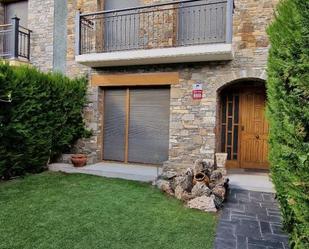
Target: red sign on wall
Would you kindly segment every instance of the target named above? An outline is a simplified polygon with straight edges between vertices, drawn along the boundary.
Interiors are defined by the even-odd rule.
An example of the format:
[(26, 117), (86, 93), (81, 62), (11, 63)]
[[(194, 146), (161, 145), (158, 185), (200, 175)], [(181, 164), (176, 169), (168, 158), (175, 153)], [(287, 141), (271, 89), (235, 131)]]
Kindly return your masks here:
[(203, 98), (203, 95), (202, 84), (200, 83), (196, 84), (194, 84), (193, 87), (192, 94), (192, 98), (195, 100), (199, 100)]
[(194, 100), (202, 99), (203, 95), (203, 90), (193, 90), (192, 92), (192, 96)]

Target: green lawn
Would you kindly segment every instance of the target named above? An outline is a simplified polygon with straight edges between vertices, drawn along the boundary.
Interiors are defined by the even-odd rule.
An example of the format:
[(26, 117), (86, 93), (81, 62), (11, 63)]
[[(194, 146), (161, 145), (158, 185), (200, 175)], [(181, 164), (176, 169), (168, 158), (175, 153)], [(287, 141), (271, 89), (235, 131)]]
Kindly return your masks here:
[(166, 196), (156, 189), (148, 184), (83, 175), (69, 175), (54, 173), (44, 173), (42, 174), (29, 176), (21, 180), (0, 183), (0, 249), (33, 249), (37, 248), (46, 249), (53, 248), (66, 249), (93, 249), (97, 248), (118, 249), (134, 248), (149, 249), (163, 249), (212, 248), (216, 224), (216, 216), (184, 208), (180, 202)]

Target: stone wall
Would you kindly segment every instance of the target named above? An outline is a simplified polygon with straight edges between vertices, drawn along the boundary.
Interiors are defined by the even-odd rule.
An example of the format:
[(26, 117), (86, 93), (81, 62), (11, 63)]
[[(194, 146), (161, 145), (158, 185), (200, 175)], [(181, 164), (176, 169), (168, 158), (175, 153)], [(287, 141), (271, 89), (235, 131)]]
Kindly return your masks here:
[[(169, 5), (160, 7), (161, 12), (156, 8), (147, 9), (146, 13), (140, 15), (140, 34), (141, 44), (144, 44), (146, 49), (147, 48), (170, 47), (176, 44), (177, 25), (177, 9), (172, 9), (174, 5)], [(152, 4), (170, 2), (172, 1), (168, 0), (143, 0), (142, 3), (146, 5), (147, 4)]]
[[(222, 86), (235, 80), (244, 79), (266, 79), (266, 68), (269, 45), (266, 32), (266, 28), (273, 16), (274, 7), (278, 1), (276, 0), (272, 1), (236, 0), (233, 26), (233, 47), (235, 55), (234, 60), (230, 62), (212, 63), (204, 63), (194, 66), (189, 66), (180, 71), (181, 79), (179, 85), (172, 86), (171, 97), (170, 157), (169, 164), (178, 163), (191, 163), (198, 158), (203, 158), (214, 159), (214, 155), (216, 148), (216, 130), (218, 99), (218, 91)], [(203, 99), (199, 101), (191, 99), (192, 83), (203, 82), (204, 94)]]
[[(76, 25), (75, 20), (76, 13), (79, 11), (83, 13), (91, 12), (96, 11), (103, 8), (104, 4), (104, 0), (67, 0), (68, 4), (67, 35), (66, 74), (71, 77), (75, 77), (82, 76), (88, 77), (91, 73), (91, 68), (81, 65), (75, 62), (75, 29)], [(99, 103), (100, 89), (96, 87), (91, 87), (89, 84), (87, 93), (88, 99), (88, 103), (84, 110), (84, 118), (87, 128), (93, 132), (93, 136), (88, 139), (83, 139), (78, 142), (75, 148), (76, 152), (88, 154), (89, 159), (89, 163), (95, 162), (100, 159), (100, 150), (98, 147), (98, 134), (100, 131), (99, 109), (100, 104)]]
[(33, 31), (31, 34), (31, 63), (38, 68), (43, 71), (48, 71), (52, 70), (53, 66), (53, 52), (54, 30), (54, 0), (28, 0), (28, 28)]

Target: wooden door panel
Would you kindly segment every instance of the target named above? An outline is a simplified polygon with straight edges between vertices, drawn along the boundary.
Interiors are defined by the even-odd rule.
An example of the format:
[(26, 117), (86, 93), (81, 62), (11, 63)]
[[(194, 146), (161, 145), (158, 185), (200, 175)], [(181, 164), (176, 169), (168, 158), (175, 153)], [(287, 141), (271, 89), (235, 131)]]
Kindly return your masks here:
[(241, 94), (241, 120), (240, 155), (240, 167), (245, 168), (268, 168), (268, 124), (265, 117), (265, 93), (256, 89), (252, 89), (246, 90)]

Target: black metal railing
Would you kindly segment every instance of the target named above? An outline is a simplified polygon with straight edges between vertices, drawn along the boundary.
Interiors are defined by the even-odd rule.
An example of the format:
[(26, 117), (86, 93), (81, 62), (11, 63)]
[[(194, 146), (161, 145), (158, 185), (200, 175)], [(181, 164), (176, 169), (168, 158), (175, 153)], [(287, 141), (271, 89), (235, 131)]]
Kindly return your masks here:
[(11, 24), (0, 25), (0, 58), (5, 59), (16, 58), (14, 59), (23, 58), (27, 60), (30, 60), (30, 42), (31, 30), (24, 27), (19, 24), (19, 18), (14, 17)]
[(116, 10), (102, 11), (91, 13), (82, 14), (78, 13), (76, 18), (77, 26), (76, 32), (77, 38), (76, 45), (77, 43), (76, 51), (78, 55), (82, 54), (107, 52), (129, 50), (184, 46), (217, 43), (231, 43), (233, 0), (188, 0), (184, 1), (176, 1), (167, 3), (143, 6)]

